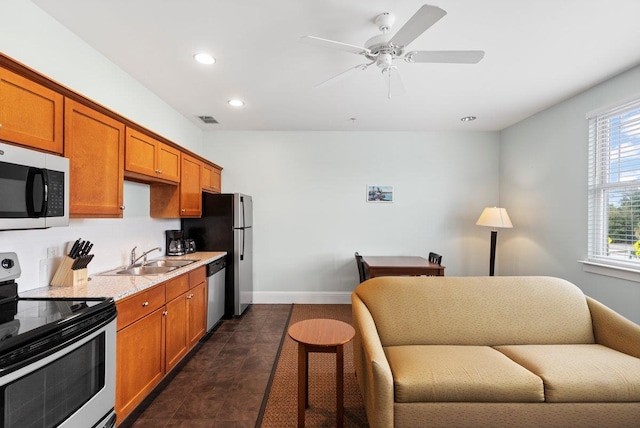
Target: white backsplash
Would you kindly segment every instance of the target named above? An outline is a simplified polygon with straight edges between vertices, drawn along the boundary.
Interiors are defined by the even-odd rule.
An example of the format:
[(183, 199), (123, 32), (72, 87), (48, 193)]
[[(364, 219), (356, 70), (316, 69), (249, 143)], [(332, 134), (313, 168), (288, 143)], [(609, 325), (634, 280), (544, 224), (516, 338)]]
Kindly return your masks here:
[(156, 257), (164, 254), (165, 240), (164, 230), (180, 229), (180, 219), (154, 219), (149, 216), (150, 191), (148, 185), (125, 181), (124, 188), (124, 204), (126, 208), (122, 219), (72, 219), (69, 226), (37, 230), (0, 231), (0, 252), (17, 252), (23, 275), (18, 280), (19, 292), (48, 285), (62, 256), (68, 251), (68, 246), (79, 238), (91, 241), (94, 245), (92, 252), (95, 256), (88, 268), (89, 275), (117, 267), (128, 263), (130, 251), (136, 245), (138, 254), (157, 246), (162, 247), (162, 253), (158, 252), (151, 253), (149, 257)]

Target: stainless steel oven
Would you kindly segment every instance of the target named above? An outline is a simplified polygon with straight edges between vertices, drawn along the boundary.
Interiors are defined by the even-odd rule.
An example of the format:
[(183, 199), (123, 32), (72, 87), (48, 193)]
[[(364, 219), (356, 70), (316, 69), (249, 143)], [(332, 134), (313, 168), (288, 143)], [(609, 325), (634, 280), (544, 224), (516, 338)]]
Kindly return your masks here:
[(7, 144), (0, 143), (0, 230), (46, 228), (54, 226), (69, 226), (69, 159)]
[(0, 428), (24, 427), (105, 428), (115, 426), (115, 382), (116, 310), (113, 300), (107, 298), (85, 299), (63, 298), (21, 298), (16, 294), (17, 284), (13, 278), (19, 270), (19, 264), (14, 253), (0, 253)]

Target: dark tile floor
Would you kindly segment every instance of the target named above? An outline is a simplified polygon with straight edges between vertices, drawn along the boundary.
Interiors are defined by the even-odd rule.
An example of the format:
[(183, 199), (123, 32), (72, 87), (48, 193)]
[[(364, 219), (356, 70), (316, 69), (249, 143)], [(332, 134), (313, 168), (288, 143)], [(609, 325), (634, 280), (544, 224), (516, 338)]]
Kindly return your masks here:
[(155, 428), (170, 427), (209, 428), (216, 427), (233, 428), (255, 427), (285, 327), (293, 305), (252, 305), (241, 317), (222, 321), (210, 336), (205, 338), (195, 349), (120, 426), (124, 428)]

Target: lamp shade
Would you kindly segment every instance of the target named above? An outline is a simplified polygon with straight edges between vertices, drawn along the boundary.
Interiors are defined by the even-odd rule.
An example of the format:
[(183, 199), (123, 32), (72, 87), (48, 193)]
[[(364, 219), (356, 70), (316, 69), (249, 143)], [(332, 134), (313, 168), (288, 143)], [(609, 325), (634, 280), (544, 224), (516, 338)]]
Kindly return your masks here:
[(476, 225), (489, 227), (496, 228), (512, 228), (513, 226), (507, 213), (505, 208), (493, 207), (488, 207), (484, 209), (476, 223)]

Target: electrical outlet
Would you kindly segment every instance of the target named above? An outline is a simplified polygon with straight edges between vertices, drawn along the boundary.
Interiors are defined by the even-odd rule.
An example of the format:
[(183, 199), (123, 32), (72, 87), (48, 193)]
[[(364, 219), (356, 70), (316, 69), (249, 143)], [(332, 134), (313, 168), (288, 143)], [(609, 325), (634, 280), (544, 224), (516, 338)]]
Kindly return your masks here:
[(57, 247), (50, 247), (48, 248), (47, 249), (47, 258), (54, 258), (59, 256), (59, 251)]

